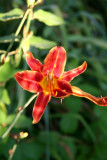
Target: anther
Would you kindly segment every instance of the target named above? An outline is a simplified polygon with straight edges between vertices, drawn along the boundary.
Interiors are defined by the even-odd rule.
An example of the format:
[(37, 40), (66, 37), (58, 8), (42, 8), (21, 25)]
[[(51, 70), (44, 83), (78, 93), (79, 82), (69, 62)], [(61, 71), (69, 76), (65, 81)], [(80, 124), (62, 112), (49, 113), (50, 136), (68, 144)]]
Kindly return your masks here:
[(47, 82), (49, 79), (49, 70), (47, 70)]

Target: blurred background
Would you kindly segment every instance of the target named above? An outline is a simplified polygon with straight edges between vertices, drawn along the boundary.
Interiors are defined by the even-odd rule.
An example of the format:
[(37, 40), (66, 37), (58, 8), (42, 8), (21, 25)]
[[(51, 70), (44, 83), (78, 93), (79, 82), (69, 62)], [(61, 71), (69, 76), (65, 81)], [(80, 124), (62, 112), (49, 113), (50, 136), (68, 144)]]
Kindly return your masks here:
[[(56, 45), (65, 47), (67, 54), (66, 71), (77, 67), (83, 63), (83, 61), (87, 61), (88, 65), (87, 70), (81, 75), (75, 78), (71, 83), (71, 85), (75, 85), (83, 90), (96, 96), (107, 96), (107, 0), (46, 0), (40, 5), (34, 8), (34, 18), (31, 23), (30, 27), (30, 31), (32, 31), (33, 37), (32, 34), (30, 38), (23, 38), (23, 28), (11, 50), (11, 55), (6, 57), (6, 61), (3, 57), (5, 53), (20, 22), (27, 5), (25, 0), (0, 0), (0, 136), (2, 136), (6, 129), (10, 126), (16, 115), (19, 107), (24, 105), (33, 94), (22, 89), (17, 83), (14, 78), (14, 73), (18, 71), (30, 69), (28, 68), (22, 49), (27, 48), (33, 53), (33, 55), (43, 63), (45, 57), (51, 48)], [(32, 112), (34, 101), (29, 105), (25, 111), (20, 117), (8, 135), (4, 139), (0, 141), (0, 160), (8, 160), (14, 148), (15, 152), (12, 158), (14, 160), (90, 160), (107, 160), (107, 107), (98, 106), (86, 99), (72, 96), (69, 97), (64, 99), (61, 104), (60, 99), (52, 98), (46, 109), (44, 115), (38, 124), (34, 125), (32, 123)], [(22, 139), (17, 137), (21, 132), (27, 132), (28, 136)], [(53, 17), (49, 19), (48, 15)]]

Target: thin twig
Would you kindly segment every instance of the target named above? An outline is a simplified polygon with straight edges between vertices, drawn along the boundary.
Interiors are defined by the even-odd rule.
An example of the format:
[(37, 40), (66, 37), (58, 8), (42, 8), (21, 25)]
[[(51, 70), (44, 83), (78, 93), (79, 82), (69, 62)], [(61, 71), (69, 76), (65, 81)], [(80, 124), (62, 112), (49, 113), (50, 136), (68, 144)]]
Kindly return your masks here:
[(17, 143), (15, 143), (12, 149), (12, 151), (8, 159), (8, 160), (12, 160), (12, 159), (17, 147)]
[(9, 54), (8, 53), (11, 49), (14, 43), (15, 38), (17, 37), (20, 32), (23, 25), (25, 21), (31, 10), (32, 9), (28, 8), (25, 13), (23, 17), (21, 22), (20, 23), (17, 29), (11, 42), (7, 50), (5, 57)]

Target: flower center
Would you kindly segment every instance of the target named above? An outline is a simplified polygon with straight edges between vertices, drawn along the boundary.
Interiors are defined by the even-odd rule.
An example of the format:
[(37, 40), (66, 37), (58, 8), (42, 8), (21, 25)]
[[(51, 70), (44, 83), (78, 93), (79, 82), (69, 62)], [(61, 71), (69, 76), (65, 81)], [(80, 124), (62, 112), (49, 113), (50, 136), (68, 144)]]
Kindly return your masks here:
[(51, 73), (50, 75), (47, 71), (47, 76), (44, 77), (41, 83), (43, 90), (47, 92), (51, 92), (52, 95), (53, 90), (58, 88), (57, 85), (57, 80)]

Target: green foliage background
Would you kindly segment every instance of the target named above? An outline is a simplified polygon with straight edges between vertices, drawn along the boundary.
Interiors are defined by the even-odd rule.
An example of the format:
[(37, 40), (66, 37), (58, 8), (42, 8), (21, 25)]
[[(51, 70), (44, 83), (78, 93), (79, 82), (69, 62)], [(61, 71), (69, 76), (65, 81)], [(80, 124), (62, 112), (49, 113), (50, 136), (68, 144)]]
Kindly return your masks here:
[[(75, 85), (87, 92), (97, 96), (107, 96), (107, 8), (107, 0), (95, 0), (97, 1), (89, 0), (47, 0), (42, 4), (34, 8), (34, 18), (31, 23), (30, 30), (34, 33), (27, 40), (22, 38), (22, 31), (16, 39), (11, 51), (14, 51), (18, 48), (17, 54), (6, 57), (5, 63), (3, 63), (3, 55), (5, 54), (9, 44), (17, 28), (23, 14), (26, 8), (26, 2), (22, 0), (1, 0), (0, 3), (0, 74), (0, 137), (2, 135), (12, 122), (16, 116), (18, 107), (24, 105), (26, 101), (30, 98), (32, 94), (23, 90), (17, 83), (14, 78), (14, 73), (18, 71), (29, 69), (26, 63), (24, 54), (23, 54), (22, 50), (24, 46), (29, 47), (34, 56), (42, 62), (50, 49), (55, 45), (62, 46), (66, 49), (68, 60), (67, 58), (66, 71), (75, 68), (81, 64), (86, 60), (88, 64), (87, 70), (81, 75), (74, 79), (71, 83), (71, 85)], [(51, 102), (48, 105), (44, 115), (39, 123), (35, 125), (32, 125), (32, 111), (34, 100), (29, 106), (19, 119), (7, 137), (0, 142), (0, 160), (7, 160), (9, 156), (9, 150), (12, 149), (16, 142), (12, 137), (13, 134), (19, 134), (20, 131), (28, 132), (29, 136), (19, 142), (13, 157), (13, 160), (84, 160), (107, 160), (107, 107), (97, 106), (88, 100), (81, 98), (71, 96), (64, 99), (62, 105), (59, 99), (52, 98)]]

